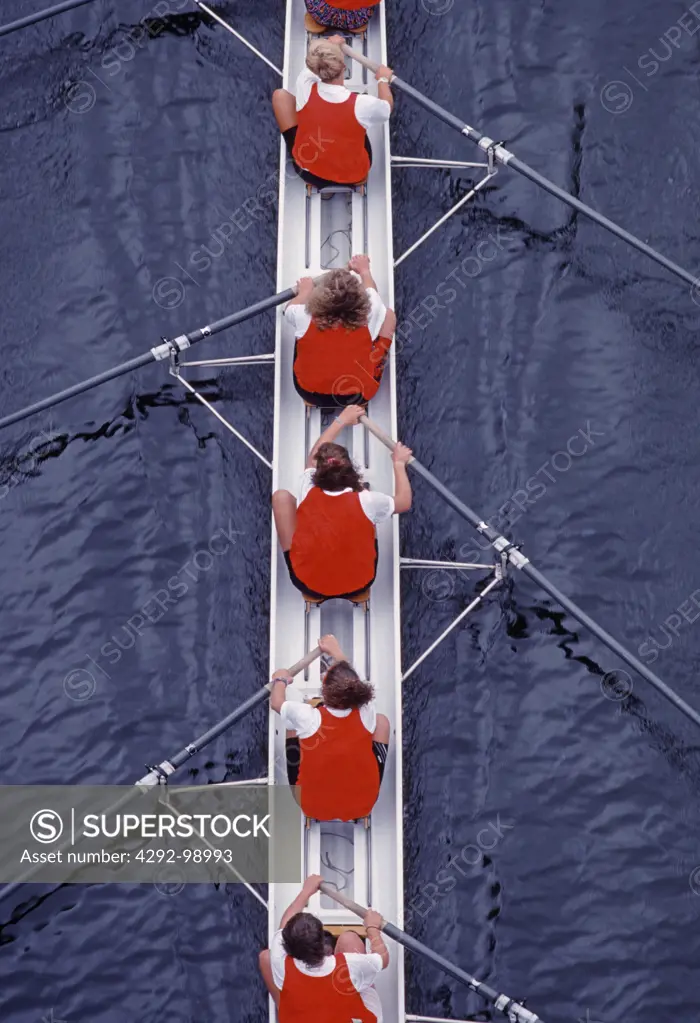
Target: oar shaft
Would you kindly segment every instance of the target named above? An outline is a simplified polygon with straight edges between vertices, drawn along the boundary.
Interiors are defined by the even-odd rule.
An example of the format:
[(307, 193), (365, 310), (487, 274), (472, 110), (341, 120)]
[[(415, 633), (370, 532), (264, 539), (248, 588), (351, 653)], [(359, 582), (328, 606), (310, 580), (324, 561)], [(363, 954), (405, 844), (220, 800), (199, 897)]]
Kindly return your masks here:
[[(692, 286), (700, 283), (700, 279), (632, 234), (555, 184), (519, 159), (502, 145), (497, 143), (460, 119), (395, 75), (390, 83), (414, 100), (435, 116), (478, 145), (484, 152), (492, 147), (497, 161), (511, 168), (572, 208), (622, 240)], [(378, 65), (345, 44), (342, 49), (348, 56), (376, 72)]]
[[(512, 1018), (521, 1023), (538, 1023), (539, 1017), (489, 986), (481, 982), (393, 924), (382, 918), (381, 929), (388, 936), (410, 950), (428, 959), (459, 981), (480, 994), (507, 1015), (512, 1013)], [(320, 891), (360, 918), (364, 918), (368, 910), (324, 881), (320, 886)]]
[(41, 411), (55, 406), (67, 400), (102, 384), (136, 370), (156, 360), (154, 355), (150, 351), (110, 370), (104, 372), (65, 389), (47, 398), (41, 400), (27, 407), (0, 419), (0, 429), (25, 419)]
[(87, 4), (93, 2), (93, 0), (63, 0), (65, 1), (52, 7), (24, 17), (0, 27), (0, 37), (7, 35), (13, 32), (45, 20), (59, 14)]
[(230, 328), (293, 299), (296, 294), (296, 286), (268, 297), (231, 315), (222, 318), (207, 326), (193, 331), (185, 336), (190, 346), (195, 344), (207, 337)]
[[(272, 683), (268, 683), (250, 697), (223, 719), (169, 759), (161, 763), (136, 784), (147, 786), (157, 785), (162, 778), (168, 777), (205, 747), (245, 717), (269, 698)], [(321, 649), (317, 646), (306, 654), (288, 670), (291, 676), (296, 676), (321, 655)]]
[(700, 727), (700, 713), (686, 702), (657, 675), (645, 665), (609, 633), (575, 604), (529, 562), (522, 566), (522, 571), (548, 593), (566, 610), (627, 664), (651, 684), (682, 713)]
[(699, 282), (698, 276), (691, 273), (644, 242), (605, 216), (579, 200), (540, 174), (515, 156), (511, 156), (507, 165), (574, 209), (619, 238), (669, 271), (694, 288)]
[(296, 288), (290, 288), (203, 327), (164, 343), (149, 351), (114, 368), (92, 377), (18, 411), (0, 419), (0, 429), (25, 419), (36, 413), (59, 404), (92, 388), (140, 368), (152, 362), (167, 358), (169, 354), (182, 351), (204, 339), (236, 325), (291, 300), (296, 294)]
[[(137, 793), (138, 788), (151, 788), (167, 778), (199, 751), (269, 698), (271, 685), (268, 683), (220, 722), (186, 747), (169, 760), (163, 762), (136, 783), (133, 792), (127, 792), (111, 807), (109, 812), (115, 811), (131, 801)], [(305, 655), (288, 670), (294, 677), (321, 655), (320, 647), (316, 647)], [(0, 901), (10, 895), (35, 875), (39, 868), (33, 867), (28, 870), (21, 881), (17, 881), (0, 888)]]
[[(511, 563), (535, 582), (578, 621), (589, 630), (611, 650), (651, 684), (682, 713), (700, 727), (700, 714), (609, 633), (589, 616), (536, 569), (518, 549), (512, 547), (509, 541), (481, 519), (474, 511), (454, 494), (423, 465), (414, 457), (409, 464), (454, 510), (492, 543), (496, 551), (506, 553)], [(396, 442), (364, 415), (359, 422), (392, 451)]]

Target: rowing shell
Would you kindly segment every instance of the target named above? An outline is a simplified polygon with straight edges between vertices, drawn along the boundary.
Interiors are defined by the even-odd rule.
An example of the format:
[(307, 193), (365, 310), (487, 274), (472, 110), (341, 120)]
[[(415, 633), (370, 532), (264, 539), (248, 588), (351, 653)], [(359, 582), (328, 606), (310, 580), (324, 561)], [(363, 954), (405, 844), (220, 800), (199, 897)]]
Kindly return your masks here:
[[(291, 585), (276, 534), (272, 528), (270, 662), (272, 668), (290, 665), (323, 634), (334, 633), (359, 673), (375, 685), (378, 712), (388, 715), (392, 725), (391, 743), (381, 793), (368, 829), (361, 824), (316, 823), (306, 830), (300, 813), (298, 840), (304, 870), (296, 883), (269, 885), (269, 938), (278, 930), (282, 913), (298, 893), (303, 877), (316, 872), (360, 903), (377, 908), (386, 919), (403, 922), (402, 743), (399, 558), (398, 520), (396, 516), (378, 527), (379, 563), (368, 612), (345, 601), (333, 600), (306, 610), (302, 595)], [(387, 306), (393, 306), (393, 257), (389, 136), (387, 125), (369, 131), (374, 157), (365, 197), (358, 192), (340, 192), (322, 198), (317, 192), (308, 197), (304, 182), (293, 173), (283, 141), (281, 148), (280, 197), (277, 280), (280, 291), (300, 277), (345, 265), (352, 254), (368, 251), (378, 289)], [(320, 435), (323, 419), (318, 409), (309, 413), (292, 384), (294, 335), (279, 309), (276, 328), (275, 399), (273, 489), (286, 488), (297, 494), (309, 447)], [(377, 440), (358, 427), (339, 436), (373, 490), (393, 494), (393, 467), (387, 452)], [(291, 92), (304, 65), (307, 46), (303, 0), (288, 0), (285, 42), (284, 87)], [(397, 945), (390, 948), (391, 962), (377, 982), (385, 1023), (405, 1018), (403, 949)], [(396, 376), (393, 350), (379, 391), (369, 407), (372, 418), (394, 437), (396, 433)], [(279, 717), (271, 712), (269, 728), (269, 779), (276, 784), (286, 784), (285, 735)], [(377, 62), (386, 63), (386, 29), (383, 4), (370, 22), (366, 38), (354, 37), (352, 44)], [(328, 925), (358, 925), (356, 916), (319, 892), (308, 907)], [(318, 661), (287, 690), (287, 699), (307, 699), (320, 694), (320, 669)], [(363, 67), (351, 60), (349, 89), (376, 92), (376, 83)], [(274, 1004), (270, 1000), (270, 1019), (275, 1020)]]

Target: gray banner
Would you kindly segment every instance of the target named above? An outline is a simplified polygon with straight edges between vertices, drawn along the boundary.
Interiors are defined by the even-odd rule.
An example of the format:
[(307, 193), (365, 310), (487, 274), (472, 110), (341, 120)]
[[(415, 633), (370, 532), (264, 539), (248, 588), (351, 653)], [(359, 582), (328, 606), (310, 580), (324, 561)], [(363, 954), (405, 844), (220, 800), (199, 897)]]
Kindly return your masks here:
[(156, 883), (170, 888), (186, 883), (219, 882), (299, 882), (301, 875), (302, 815), (290, 788), (282, 786), (245, 786), (224, 784), (195, 787), (157, 787), (144, 791), (135, 786), (0, 786), (0, 883), (27, 881), (55, 883)]

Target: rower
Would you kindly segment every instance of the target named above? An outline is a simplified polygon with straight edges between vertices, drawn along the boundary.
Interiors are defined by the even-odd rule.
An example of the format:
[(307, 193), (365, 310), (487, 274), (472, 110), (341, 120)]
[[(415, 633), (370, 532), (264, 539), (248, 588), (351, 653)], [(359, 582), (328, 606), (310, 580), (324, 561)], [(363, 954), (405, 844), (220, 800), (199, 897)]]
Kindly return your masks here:
[(295, 331), (294, 382), (297, 391), (307, 404), (323, 408), (368, 403), (377, 392), (396, 326), (396, 313), (384, 306), (371, 273), (369, 256), (356, 255), (349, 261), (347, 269), (331, 270), (315, 283), (312, 277), (302, 278), (297, 285), (297, 296), (286, 306), (285, 317)]
[(286, 698), (286, 687), (295, 680), (286, 668), (273, 673), (270, 707), (279, 714), (287, 730), (286, 747), (289, 784), (300, 788), (300, 805), (306, 817), (320, 821), (340, 820), (353, 821), (369, 816), (377, 800), (387, 758), (391, 724), (385, 715), (377, 713), (373, 686), (359, 678), (333, 635), (326, 635), (318, 641), (319, 649), (332, 661), (322, 680), (321, 703), (317, 706)]
[(372, 152), (367, 133), (368, 128), (388, 122), (393, 106), (393, 99), (389, 83), (393, 73), (387, 66), (379, 66), (375, 76), (379, 84), (377, 97), (356, 94), (345, 87), (345, 59), (341, 46), (345, 41), (342, 36), (333, 36), (313, 42), (309, 48), (305, 68), (299, 74), (294, 95), (283, 89), (274, 90), (272, 101), (274, 114), (292, 157), (295, 169), (308, 184), (321, 188), (337, 185), (357, 185), (366, 181), (372, 161)]
[(325, 28), (335, 28), (354, 33), (365, 29), (375, 9), (382, 0), (305, 0), (306, 10), (321, 31)]
[(328, 954), (323, 924), (315, 915), (304, 911), (309, 901), (318, 891), (323, 879), (320, 875), (311, 875), (305, 882), (300, 893), (285, 911), (269, 948), (260, 953), (259, 963), (264, 982), (278, 1009), (280, 1023), (351, 1023), (382, 1023), (382, 1006), (374, 984), (381, 971), (389, 965), (389, 954), (381, 934), (382, 916), (370, 908), (362, 919), (370, 949), (368, 953), (363, 938), (354, 931), (346, 931), (338, 936), (333, 954)]
[(397, 444), (392, 453), (395, 483), (395, 497), (366, 490), (346, 448), (333, 442), (345, 426), (356, 426), (366, 411), (362, 406), (352, 405), (345, 408), (322, 434), (311, 450), (301, 484), (298, 501), (288, 490), (277, 490), (272, 497), (273, 517), (292, 584), (308, 597), (321, 601), (338, 597), (352, 600), (365, 593), (375, 580), (378, 556), (375, 527), (398, 514), (411, 510), (412, 493), (406, 467), (413, 454), (404, 444)]

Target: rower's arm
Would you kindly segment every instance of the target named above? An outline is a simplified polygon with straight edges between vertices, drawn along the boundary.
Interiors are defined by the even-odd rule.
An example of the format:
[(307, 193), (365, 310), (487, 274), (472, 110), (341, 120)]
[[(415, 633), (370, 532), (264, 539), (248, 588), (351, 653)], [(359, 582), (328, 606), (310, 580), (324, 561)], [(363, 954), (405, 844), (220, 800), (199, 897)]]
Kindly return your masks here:
[(327, 443), (333, 443), (345, 426), (356, 426), (361, 416), (366, 414), (366, 410), (360, 406), (347, 406), (341, 413), (328, 427), (321, 435), (310, 451), (306, 467), (308, 468), (316, 468), (316, 455), (321, 445)]
[(395, 481), (394, 508), (395, 514), (400, 514), (410, 511), (412, 504), (412, 488), (408, 477), (406, 463), (401, 461), (394, 460), (394, 475)]
[(318, 645), (322, 653), (325, 654), (332, 664), (348, 660), (339, 643), (334, 635), (329, 634), (322, 637), (318, 640)]
[(382, 65), (377, 70), (375, 77), (378, 82), (377, 90), (379, 99), (386, 101), (389, 105), (392, 112), (394, 107), (394, 99), (390, 84), (386, 82), (379, 81), (380, 78), (388, 78), (390, 82), (393, 76), (393, 71), (386, 66)]
[(381, 914), (374, 910), (368, 909), (363, 920), (370, 945), (371, 952), (380, 955), (383, 969), (387, 968), (389, 964), (389, 953), (383, 940), (381, 929), (383, 921)]
[(371, 927), (367, 929), (367, 933), (370, 944), (370, 952), (379, 954), (382, 960), (383, 970), (389, 967), (389, 953), (382, 936), (381, 931), (377, 928)]
[(348, 268), (359, 275), (365, 288), (378, 291), (376, 283), (373, 278), (370, 267), (370, 260), (368, 256), (364, 254), (359, 254), (352, 257), (348, 264)]
[(274, 672), (272, 679), (272, 686), (270, 698), (270, 706), (275, 712), (280, 713), (282, 707), (286, 700), (286, 686), (294, 680), (287, 669), (281, 669)]
[(300, 893), (289, 906), (283, 915), (279, 927), (282, 931), (291, 918), (298, 913), (303, 912), (311, 896), (319, 890), (319, 886), (323, 879), (320, 875), (310, 875), (304, 883)]
[(320, 436), (310, 451), (306, 468), (316, 468), (316, 463), (315, 459), (319, 448), (325, 443), (333, 443), (341, 432), (346, 424), (341, 421), (340, 415), (332, 422)]
[(314, 281), (312, 277), (303, 277), (297, 282), (296, 289), (297, 289), (295, 297), (288, 302), (286, 306), (299, 305), (306, 305), (314, 288)]

